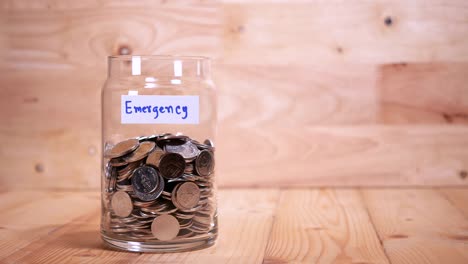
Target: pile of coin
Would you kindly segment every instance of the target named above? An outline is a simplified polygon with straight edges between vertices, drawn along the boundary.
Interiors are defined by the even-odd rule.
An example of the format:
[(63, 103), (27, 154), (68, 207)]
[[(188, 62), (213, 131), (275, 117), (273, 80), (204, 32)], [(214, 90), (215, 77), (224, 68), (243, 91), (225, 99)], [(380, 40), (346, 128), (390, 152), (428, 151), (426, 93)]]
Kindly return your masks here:
[(184, 135), (162, 134), (127, 139), (112, 146), (107, 146), (104, 153), (105, 163), (105, 193), (102, 198), (106, 211), (103, 217), (103, 228), (109, 233), (113, 235), (131, 239), (158, 240), (165, 241), (198, 236), (210, 233), (216, 226), (216, 207), (213, 190), (214, 172), (214, 144), (209, 139), (201, 143)]

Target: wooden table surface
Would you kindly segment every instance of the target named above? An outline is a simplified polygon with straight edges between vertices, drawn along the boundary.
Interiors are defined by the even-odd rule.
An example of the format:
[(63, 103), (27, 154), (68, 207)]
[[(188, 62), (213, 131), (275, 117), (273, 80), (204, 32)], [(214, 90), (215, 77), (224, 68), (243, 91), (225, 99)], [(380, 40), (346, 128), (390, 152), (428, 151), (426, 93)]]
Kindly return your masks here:
[(215, 246), (203, 250), (174, 254), (145, 254), (114, 251), (104, 248), (99, 235), (100, 203), (100, 194), (96, 192), (56, 191), (8, 191), (0, 193), (0, 263), (263, 263), (460, 263), (468, 263), (468, 188), (377, 188), (315, 189), (219, 189), (219, 212), (220, 236)]

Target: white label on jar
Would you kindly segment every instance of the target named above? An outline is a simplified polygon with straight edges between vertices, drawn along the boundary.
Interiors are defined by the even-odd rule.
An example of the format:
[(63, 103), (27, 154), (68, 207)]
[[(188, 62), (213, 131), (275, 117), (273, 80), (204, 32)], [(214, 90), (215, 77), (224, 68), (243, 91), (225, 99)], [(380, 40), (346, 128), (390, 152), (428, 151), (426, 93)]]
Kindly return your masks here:
[(199, 124), (199, 96), (180, 96), (158, 95), (121, 95), (121, 123), (124, 124)]

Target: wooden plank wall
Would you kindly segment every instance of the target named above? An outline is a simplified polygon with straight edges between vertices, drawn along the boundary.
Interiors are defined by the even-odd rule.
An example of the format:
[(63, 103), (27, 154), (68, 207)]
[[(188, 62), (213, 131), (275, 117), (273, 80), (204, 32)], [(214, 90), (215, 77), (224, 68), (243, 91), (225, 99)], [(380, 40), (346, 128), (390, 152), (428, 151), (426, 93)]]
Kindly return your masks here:
[(47, 188), (76, 189), (99, 188), (100, 126), (100, 89), (106, 76), (106, 56), (113, 54), (195, 54), (214, 57), (214, 76), (219, 88), (219, 125), (217, 165), (220, 186), (329, 186), (468, 185), (468, 2), (462, 0), (368, 1), (248, 1), (236, 0), (214, 1), (103, 1), (3, 0), (0, 5), (0, 85), (0, 182), (1, 188)]

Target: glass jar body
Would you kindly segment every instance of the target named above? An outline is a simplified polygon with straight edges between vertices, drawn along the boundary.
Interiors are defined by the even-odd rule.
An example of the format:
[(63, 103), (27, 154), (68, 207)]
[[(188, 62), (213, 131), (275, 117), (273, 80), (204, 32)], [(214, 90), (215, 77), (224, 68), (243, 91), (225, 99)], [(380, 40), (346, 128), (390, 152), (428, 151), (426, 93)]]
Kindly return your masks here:
[(104, 241), (112, 247), (129, 251), (148, 252), (172, 252), (203, 248), (213, 244), (217, 236), (217, 217), (215, 169), (216, 97), (215, 87), (210, 77), (210, 65), (208, 59), (200, 57), (119, 56), (109, 58), (109, 74), (102, 91), (102, 138), (103, 148), (101, 185), (102, 203), (101, 234)]

